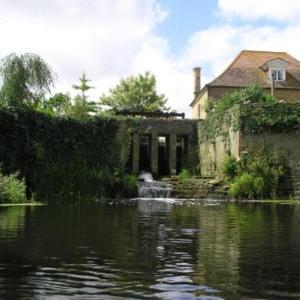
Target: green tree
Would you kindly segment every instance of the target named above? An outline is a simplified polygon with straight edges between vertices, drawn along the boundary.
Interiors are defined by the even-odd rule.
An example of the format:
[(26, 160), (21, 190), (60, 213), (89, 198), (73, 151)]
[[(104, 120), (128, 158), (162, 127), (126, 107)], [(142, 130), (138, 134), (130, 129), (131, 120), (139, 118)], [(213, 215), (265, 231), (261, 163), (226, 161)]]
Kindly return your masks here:
[(42, 58), (35, 54), (27, 53), (19, 56), (13, 53), (1, 60), (0, 65), (0, 75), (2, 78), (2, 86), (0, 92), (0, 100), (4, 105), (13, 106), (25, 104), (33, 105), (44, 97), (50, 91), (50, 87), (53, 86), (54, 80), (54, 74), (49, 66)]
[(69, 94), (59, 93), (57, 93), (42, 103), (42, 107), (41, 110), (52, 115), (57, 116), (61, 116), (68, 115), (72, 105), (71, 100), (71, 98)]
[(79, 81), (80, 81), (78, 85), (74, 84), (73, 87), (75, 90), (79, 90), (81, 93), (81, 98), (87, 100), (87, 97), (85, 93), (86, 92), (95, 87), (93, 87), (88, 84), (91, 80), (86, 78), (86, 74), (84, 72), (79, 79)]
[(149, 112), (158, 111), (167, 111), (170, 109), (166, 107), (167, 98), (162, 94), (158, 94), (156, 90), (156, 81), (155, 76), (150, 73), (149, 71), (144, 74), (140, 74), (136, 76), (131, 76), (125, 79), (122, 79), (118, 85), (110, 90), (108, 95), (103, 95), (100, 99), (100, 104), (106, 106), (111, 110), (115, 112), (124, 110), (137, 112), (140, 111), (145, 111)]
[(90, 117), (91, 115), (91, 113), (97, 113), (98, 111), (96, 103), (91, 101), (87, 101), (86, 99), (81, 96), (83, 95), (76, 95), (74, 99), (74, 103), (70, 108), (68, 111), (68, 115), (74, 118), (79, 119), (85, 119)]
[(93, 87), (88, 84), (91, 80), (87, 79), (85, 73), (83, 73), (81, 77), (79, 79), (79, 84), (74, 84), (73, 87), (76, 90), (80, 91), (80, 94), (76, 95), (74, 99), (74, 103), (70, 108), (69, 112), (69, 116), (79, 119), (84, 119), (89, 117), (91, 113), (95, 113), (98, 112), (98, 108), (96, 103), (93, 101), (88, 101), (88, 97), (86, 94), (86, 92), (93, 88)]

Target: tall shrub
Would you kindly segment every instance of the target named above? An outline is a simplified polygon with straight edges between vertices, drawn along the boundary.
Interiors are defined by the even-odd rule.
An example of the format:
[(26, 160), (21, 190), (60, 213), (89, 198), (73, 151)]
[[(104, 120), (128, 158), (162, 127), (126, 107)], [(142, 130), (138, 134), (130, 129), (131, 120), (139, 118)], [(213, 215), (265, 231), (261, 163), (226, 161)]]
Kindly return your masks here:
[(112, 190), (110, 186), (112, 175), (116, 173), (122, 178), (122, 167), (124, 163), (122, 159), (122, 148), (126, 141), (126, 133), (123, 138), (117, 139), (120, 123), (118, 119), (96, 117), (85, 120), (77, 120), (70, 118), (57, 118), (26, 109), (10, 109), (8, 110), (0, 110), (0, 160), (6, 173), (12, 173), (20, 169), (21, 176), (25, 177), (29, 192), (35, 193), (38, 201), (49, 200), (65, 196), (69, 197), (86, 196), (96, 197), (105, 196)]
[(6, 176), (2, 174), (1, 169), (0, 172), (0, 203), (18, 203), (25, 202), (26, 200), (26, 186), (24, 180), (25, 179), (18, 179), (19, 175), (18, 173), (14, 173)]
[(225, 159), (223, 167), (223, 172), (228, 179), (230, 184), (229, 194), (235, 198), (245, 198), (249, 199), (258, 198), (275, 198), (277, 193), (280, 178), (284, 173), (284, 169), (282, 164), (278, 158), (263, 150), (255, 154), (246, 154), (238, 161), (231, 157)]

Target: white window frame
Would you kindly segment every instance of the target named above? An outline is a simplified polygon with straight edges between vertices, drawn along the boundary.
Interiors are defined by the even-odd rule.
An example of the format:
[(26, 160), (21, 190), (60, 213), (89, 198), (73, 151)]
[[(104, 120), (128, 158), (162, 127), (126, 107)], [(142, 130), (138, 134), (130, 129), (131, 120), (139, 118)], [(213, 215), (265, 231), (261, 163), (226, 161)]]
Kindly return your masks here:
[[(286, 69), (282, 68), (270, 68), (269, 71), (269, 77), (271, 81), (285, 81), (286, 79)], [(273, 74), (275, 74), (275, 76), (273, 79)], [(281, 77), (280, 75), (281, 72)]]

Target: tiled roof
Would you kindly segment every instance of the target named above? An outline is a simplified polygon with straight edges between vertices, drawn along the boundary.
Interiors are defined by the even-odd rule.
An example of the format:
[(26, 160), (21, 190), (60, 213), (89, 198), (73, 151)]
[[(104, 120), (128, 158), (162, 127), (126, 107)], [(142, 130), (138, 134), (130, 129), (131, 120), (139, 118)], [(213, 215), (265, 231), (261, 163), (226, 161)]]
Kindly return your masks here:
[(248, 86), (255, 83), (263, 87), (270, 87), (267, 74), (262, 70), (261, 66), (267, 62), (276, 59), (281, 59), (287, 62), (288, 66), (286, 72), (286, 81), (282, 82), (279, 81), (275, 83), (276, 88), (289, 88), (300, 89), (300, 62), (285, 52), (252, 51), (243, 50), (223, 73), (206, 86), (220, 86), (241, 87)]

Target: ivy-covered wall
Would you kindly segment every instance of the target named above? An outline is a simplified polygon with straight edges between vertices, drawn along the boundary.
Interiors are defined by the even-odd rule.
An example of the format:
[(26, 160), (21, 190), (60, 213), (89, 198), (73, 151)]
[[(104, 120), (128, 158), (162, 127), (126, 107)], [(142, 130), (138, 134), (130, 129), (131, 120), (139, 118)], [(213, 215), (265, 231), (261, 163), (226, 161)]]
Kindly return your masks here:
[[(28, 196), (33, 196), (40, 201), (46, 201), (66, 199), (88, 198), (126, 196), (135, 196), (134, 191), (136, 177), (126, 173), (132, 173), (132, 165), (127, 164), (132, 150), (130, 145), (133, 134), (141, 135), (152, 134), (156, 136), (176, 134), (188, 137), (188, 155), (184, 167), (194, 169), (197, 165), (197, 121), (187, 120), (146, 119), (97, 117), (84, 120), (78, 120), (70, 118), (56, 118), (31, 110), (2, 110), (0, 112), (0, 161), (4, 175), (19, 171), (21, 177), (25, 178)], [(175, 160), (177, 155), (173, 155)]]
[(283, 160), (286, 167), (286, 174), (281, 186), (282, 191), (288, 194), (294, 194), (300, 197), (300, 104), (276, 103), (268, 104), (248, 104), (238, 105), (228, 110), (223, 118), (211, 118), (210, 120), (202, 122), (199, 128), (199, 146), (200, 166), (202, 175), (209, 176), (214, 176), (220, 171), (225, 157), (228, 153), (239, 158), (242, 152), (252, 153), (257, 152), (264, 148), (270, 152), (277, 155)]
[(25, 177), (29, 194), (34, 194), (39, 201), (48, 200), (62, 196), (62, 197), (98, 196), (111, 195), (118, 182), (114, 182), (122, 171), (126, 157), (124, 150), (127, 137), (126, 130), (118, 135), (120, 127), (120, 121), (112, 118), (95, 118), (85, 121), (63, 118), (55, 118), (30, 110), (0, 110), (0, 161), (4, 173), (10, 173), (19, 170), (21, 175)]

